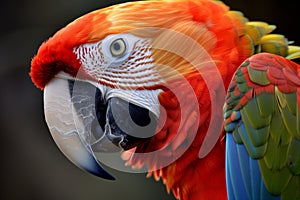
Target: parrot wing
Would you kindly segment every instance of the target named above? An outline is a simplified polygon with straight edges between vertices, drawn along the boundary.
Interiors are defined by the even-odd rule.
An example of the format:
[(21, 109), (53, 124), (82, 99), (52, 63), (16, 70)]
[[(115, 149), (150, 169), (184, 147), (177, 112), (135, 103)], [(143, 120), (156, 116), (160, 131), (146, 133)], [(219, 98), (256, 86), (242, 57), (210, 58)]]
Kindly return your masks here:
[(224, 126), (226, 133), (226, 180), (228, 196), (229, 199), (300, 199), (300, 65), (285, 58), (277, 55), (266, 53), (261, 53), (253, 56), (246, 60), (237, 70), (229, 86), (224, 109), (224, 114), (225, 122)]

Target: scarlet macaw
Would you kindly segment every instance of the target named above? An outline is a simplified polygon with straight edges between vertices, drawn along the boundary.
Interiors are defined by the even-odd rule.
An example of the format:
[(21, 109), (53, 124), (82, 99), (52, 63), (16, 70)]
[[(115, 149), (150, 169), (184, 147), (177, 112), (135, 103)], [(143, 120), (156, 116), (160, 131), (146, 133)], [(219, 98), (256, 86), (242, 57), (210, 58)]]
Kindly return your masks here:
[(94, 11), (83, 16), (74, 21), (43, 43), (32, 61), (30, 74), (35, 85), (44, 91), (45, 117), (52, 136), (59, 147), (72, 162), (91, 173), (107, 179), (115, 179), (101, 167), (96, 156), (97, 152), (113, 152), (124, 151), (122, 156), (126, 163), (134, 168), (140, 168), (146, 163), (149, 173), (157, 180), (161, 177), (168, 191), (172, 190), (176, 198), (183, 200), (208, 199), (300, 199), (300, 119), (299, 114), (300, 66), (287, 59), (300, 58), (300, 47), (291, 46), (283, 35), (271, 34), (275, 27), (264, 22), (250, 22), (239, 11), (232, 11), (220, 1), (204, 0), (162, 0), (160, 1), (142, 1), (125, 3)]

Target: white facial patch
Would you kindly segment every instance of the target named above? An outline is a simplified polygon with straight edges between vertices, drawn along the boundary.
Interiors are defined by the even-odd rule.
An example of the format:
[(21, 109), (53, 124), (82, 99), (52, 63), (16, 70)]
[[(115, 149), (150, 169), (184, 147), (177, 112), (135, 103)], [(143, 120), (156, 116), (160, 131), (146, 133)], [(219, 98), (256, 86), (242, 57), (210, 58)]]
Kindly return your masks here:
[[(113, 35), (110, 35), (97, 43), (85, 44), (78, 47), (74, 48), (74, 52), (80, 60), (84, 71), (91, 76), (96, 79), (99, 83), (103, 83), (111, 86), (115, 88), (134, 88), (157, 85), (157, 84), (162, 82), (161, 77), (155, 68), (150, 47), (151, 43), (151, 39), (140, 38), (130, 34), (117, 34)], [(120, 41), (124, 42), (125, 48), (124, 52), (116, 57), (112, 52), (111, 49), (115, 41)], [(118, 44), (113, 48), (121, 48)]]
[(158, 119), (160, 115), (160, 106), (158, 98), (158, 94), (163, 91), (161, 90), (126, 90), (111, 88), (110, 87), (107, 91), (106, 95), (106, 99), (108, 99), (112, 97), (117, 97), (127, 101), (131, 103), (147, 109), (157, 116)]
[(74, 52), (81, 61), (83, 71), (98, 81), (97, 83), (90, 82), (101, 90), (106, 99), (114, 97), (118, 97), (139, 106), (146, 108), (154, 113), (159, 118), (160, 105), (158, 99), (158, 95), (162, 90), (134, 90), (138, 88), (153, 86), (163, 82), (161, 77), (155, 68), (151, 50), (151, 39), (142, 38), (129, 34), (116, 34), (108, 36), (99, 42), (86, 44), (80, 46), (74, 49)]

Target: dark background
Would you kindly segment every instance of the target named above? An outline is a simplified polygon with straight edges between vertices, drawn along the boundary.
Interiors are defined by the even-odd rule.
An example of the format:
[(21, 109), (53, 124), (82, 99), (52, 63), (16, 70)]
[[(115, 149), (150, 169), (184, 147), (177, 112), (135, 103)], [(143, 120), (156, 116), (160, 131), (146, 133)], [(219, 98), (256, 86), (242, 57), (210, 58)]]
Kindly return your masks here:
[[(122, 1), (100, 0), (53, 0), (49, 1), (33, 0), (12, 0), (1, 2), (0, 9), (0, 89), (1, 93), (0, 102), (0, 115), (1, 137), (0, 141), (1, 161), (0, 168), (1, 176), (0, 199), (12, 199), (29, 200), (41, 199), (46, 200), (51, 199), (94, 200), (141, 199), (146, 200), (161, 199), (173, 199), (172, 195), (168, 195), (163, 184), (152, 179), (145, 178), (145, 174), (128, 174), (110, 170), (117, 178), (116, 183), (99, 179), (82, 171), (68, 161), (57, 148), (50, 135), (44, 120), (43, 111), (42, 92), (33, 85), (28, 75), (30, 67), (30, 62), (42, 41), (46, 39), (68, 23), (87, 12)], [(291, 40), (296, 41), (296, 45), (300, 43), (299, 16), (298, 11), (294, 4), (270, 0), (225, 0), (233, 9), (242, 11), (249, 19), (266, 21), (277, 26), (276, 33), (283, 33)]]

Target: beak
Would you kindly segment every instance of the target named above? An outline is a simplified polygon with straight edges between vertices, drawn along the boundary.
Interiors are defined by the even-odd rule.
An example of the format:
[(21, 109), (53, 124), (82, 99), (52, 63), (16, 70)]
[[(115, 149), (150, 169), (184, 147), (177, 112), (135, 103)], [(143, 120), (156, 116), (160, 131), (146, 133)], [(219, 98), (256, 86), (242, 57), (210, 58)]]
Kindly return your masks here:
[[(159, 110), (148, 108), (144, 105), (136, 105), (149, 97), (148, 91), (138, 91), (135, 93), (129, 93), (125, 90), (111, 88), (101, 85), (73, 79), (68, 75), (64, 73), (60, 73), (47, 84), (44, 90), (44, 108), (46, 121), (52, 136), (57, 145), (67, 158), (80, 168), (97, 176), (114, 181), (114, 178), (102, 168), (95, 155), (94, 152), (119, 152), (133, 148), (140, 144), (145, 142), (151, 138), (155, 133), (158, 122), (158, 113), (154, 114), (151, 110)], [(157, 93), (161, 91), (154, 91), (150, 95), (155, 103), (149, 103), (149, 106), (158, 105)], [(136, 102), (131, 104), (135, 100)]]
[(84, 117), (75, 112), (74, 104), (71, 99), (71, 94), (68, 80), (59, 78), (54, 78), (51, 82), (47, 84), (44, 90), (44, 108), (46, 121), (52, 136), (55, 142), (59, 148), (71, 162), (88, 172), (105, 179), (114, 180), (115, 178), (105, 171), (97, 160), (92, 150), (90, 139), (92, 117), (83, 119)]

